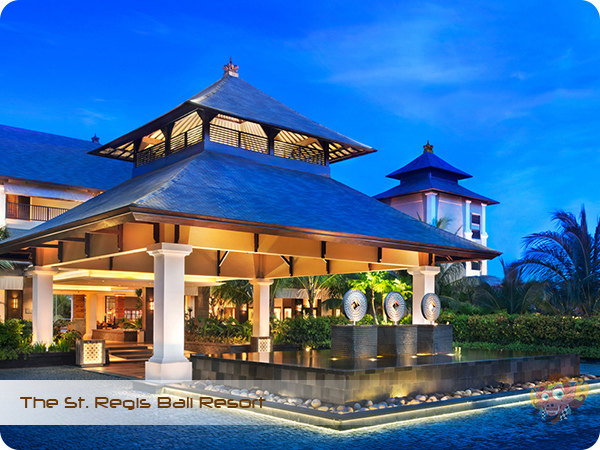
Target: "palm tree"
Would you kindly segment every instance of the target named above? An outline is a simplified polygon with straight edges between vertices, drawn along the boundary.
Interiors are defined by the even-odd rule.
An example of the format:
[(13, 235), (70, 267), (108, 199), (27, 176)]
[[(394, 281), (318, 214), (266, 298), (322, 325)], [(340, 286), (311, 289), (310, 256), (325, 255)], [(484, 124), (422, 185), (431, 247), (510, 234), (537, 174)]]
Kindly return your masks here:
[(579, 222), (573, 214), (560, 210), (553, 213), (552, 220), (558, 224), (558, 230), (531, 234), (525, 238), (525, 249), (524, 256), (520, 262), (523, 275), (544, 283), (551, 293), (551, 302), (560, 309), (567, 312), (586, 316), (590, 316), (597, 312), (600, 301), (600, 219), (597, 224), (593, 234), (588, 231), (586, 208), (582, 206)]
[(523, 281), (519, 262), (515, 262), (508, 264), (501, 260), (504, 276), (502, 282), (498, 285), (491, 285), (482, 278), (479, 286), (475, 288), (472, 299), (473, 303), (482, 308), (488, 312), (505, 310), (508, 314), (517, 314), (524, 313), (533, 309), (533, 307), (542, 296), (543, 286), (539, 283)]
[(337, 275), (320, 275), (316, 276), (297, 277), (290, 280), (290, 285), (295, 288), (306, 290), (310, 311), (310, 315), (314, 317), (314, 306), (316, 298), (320, 295), (322, 296), (328, 289), (333, 287)]
[[(218, 286), (211, 287), (211, 295), (215, 297), (221, 304), (230, 304), (238, 308), (242, 307), (244, 305), (251, 305), (253, 298), (253, 293), (252, 286), (248, 280), (229, 280)], [(216, 315), (220, 317), (221, 313), (220, 311)]]

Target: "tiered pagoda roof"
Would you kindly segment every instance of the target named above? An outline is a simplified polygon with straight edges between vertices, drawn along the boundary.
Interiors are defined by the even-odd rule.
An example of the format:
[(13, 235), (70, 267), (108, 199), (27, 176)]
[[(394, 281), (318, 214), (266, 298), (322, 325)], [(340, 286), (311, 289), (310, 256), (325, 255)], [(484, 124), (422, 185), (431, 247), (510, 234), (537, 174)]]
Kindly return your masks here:
[(499, 204), (495, 200), (482, 196), (459, 185), (458, 181), (464, 179), (471, 178), (472, 176), (452, 166), (433, 153), (433, 146), (427, 142), (421, 155), (403, 167), (386, 176), (400, 181), (400, 185), (373, 197), (382, 200), (394, 197), (400, 197), (423, 192), (439, 192), (453, 195), (490, 204)]

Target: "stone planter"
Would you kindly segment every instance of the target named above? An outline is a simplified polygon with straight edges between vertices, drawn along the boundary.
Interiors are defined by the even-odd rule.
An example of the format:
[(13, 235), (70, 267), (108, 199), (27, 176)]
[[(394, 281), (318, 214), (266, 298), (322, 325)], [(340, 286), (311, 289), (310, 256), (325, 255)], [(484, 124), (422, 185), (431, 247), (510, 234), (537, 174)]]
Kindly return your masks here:
[(452, 353), (453, 349), (452, 342), (452, 336), (453, 330), (452, 325), (414, 325), (417, 329), (417, 352), (420, 353), (434, 354), (439, 353)]
[(378, 331), (377, 350), (378, 355), (415, 355), (417, 352), (417, 328), (412, 325), (394, 325), (390, 326), (384, 325), (377, 326)]
[(0, 369), (39, 367), (52, 366), (71, 365), (75, 365), (76, 354), (74, 350), (69, 352), (56, 352), (34, 353), (27, 355), (19, 355), (19, 358), (15, 360), (6, 360), (0, 361)]
[(331, 357), (340, 358), (375, 358), (377, 355), (377, 349), (378, 327), (369, 325), (336, 325), (331, 327)]
[(138, 330), (124, 329), (97, 329), (92, 331), (92, 340), (104, 340), (107, 342), (120, 342), (118, 343), (127, 342), (138, 342)]
[(185, 350), (194, 353), (201, 353), (205, 354), (218, 355), (226, 353), (242, 353), (250, 351), (250, 344), (235, 344), (215, 343), (205, 342), (185, 341)]

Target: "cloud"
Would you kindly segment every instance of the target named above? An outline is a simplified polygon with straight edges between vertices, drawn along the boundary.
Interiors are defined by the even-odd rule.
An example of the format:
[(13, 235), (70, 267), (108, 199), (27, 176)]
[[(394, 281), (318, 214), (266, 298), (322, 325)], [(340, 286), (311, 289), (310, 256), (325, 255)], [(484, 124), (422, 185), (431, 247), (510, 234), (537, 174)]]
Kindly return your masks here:
[(106, 115), (102, 113), (97, 112), (86, 109), (81, 108), (77, 110), (78, 114), (81, 118), (82, 122), (87, 125), (95, 125), (102, 121), (111, 121), (115, 120), (115, 117)]

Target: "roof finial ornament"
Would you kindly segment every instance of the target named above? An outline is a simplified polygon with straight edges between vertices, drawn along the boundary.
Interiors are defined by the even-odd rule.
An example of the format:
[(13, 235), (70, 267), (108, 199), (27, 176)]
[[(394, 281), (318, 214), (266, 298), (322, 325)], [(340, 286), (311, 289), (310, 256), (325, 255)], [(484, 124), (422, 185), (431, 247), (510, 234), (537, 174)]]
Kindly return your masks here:
[(428, 140), (426, 145), (422, 147), (424, 148), (423, 154), (424, 153), (433, 153), (433, 146), (429, 144), (429, 140)]
[(230, 60), (229, 63), (223, 66), (224, 72), (223, 78), (229, 75), (231, 76), (238, 77), (239, 77), (238, 72), (239, 66), (232, 63), (232, 59), (230, 56)]
[(96, 134), (91, 138), (92, 143), (97, 144), (99, 144), (99, 136), (98, 138)]

